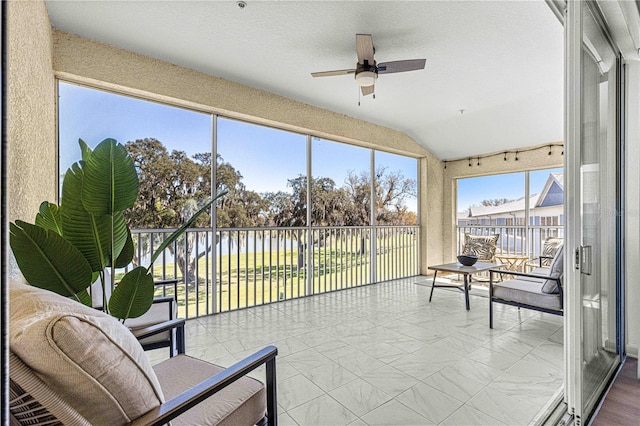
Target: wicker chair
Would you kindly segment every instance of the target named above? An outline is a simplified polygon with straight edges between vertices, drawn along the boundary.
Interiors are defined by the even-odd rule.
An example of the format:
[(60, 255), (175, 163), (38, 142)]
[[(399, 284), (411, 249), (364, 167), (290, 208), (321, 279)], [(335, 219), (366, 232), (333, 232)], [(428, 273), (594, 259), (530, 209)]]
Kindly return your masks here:
[[(188, 356), (182, 353), (151, 367), (138, 340), (126, 327), (110, 316), (48, 291), (14, 282), (9, 284), (10, 298), (10, 423), (25, 425), (125, 425), (195, 424), (200, 425), (277, 425), (277, 417), (275, 360), (277, 348), (269, 346), (226, 369)], [(144, 331), (137, 331), (138, 337), (149, 337), (177, 326), (180, 341), (184, 335), (184, 319), (176, 319), (166, 324), (157, 324)], [(266, 363), (266, 384), (245, 375)]]

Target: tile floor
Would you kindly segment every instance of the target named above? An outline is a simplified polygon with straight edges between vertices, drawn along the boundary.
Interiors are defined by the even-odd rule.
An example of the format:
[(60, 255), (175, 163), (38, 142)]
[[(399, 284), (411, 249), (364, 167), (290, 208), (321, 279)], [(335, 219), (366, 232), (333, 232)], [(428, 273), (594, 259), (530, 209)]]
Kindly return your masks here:
[[(429, 303), (430, 277), (416, 277), (191, 320), (187, 322), (187, 354), (226, 366), (269, 344), (278, 346), (277, 369), (279, 419), (280, 425), (522, 425), (529, 424), (563, 382), (563, 322), (561, 317), (495, 304), (494, 330), (488, 328), (488, 300), (479, 289), (471, 298), (471, 311), (465, 311), (463, 293), (447, 289), (435, 289), (433, 301)], [(149, 352), (153, 363), (166, 356), (166, 350)], [(264, 371), (256, 371), (255, 377), (264, 379)]]

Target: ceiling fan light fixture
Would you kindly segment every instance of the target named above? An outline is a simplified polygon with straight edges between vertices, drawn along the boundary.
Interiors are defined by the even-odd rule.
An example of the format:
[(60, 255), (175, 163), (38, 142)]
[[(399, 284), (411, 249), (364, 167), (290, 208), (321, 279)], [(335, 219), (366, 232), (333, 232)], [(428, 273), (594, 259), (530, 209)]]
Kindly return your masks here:
[(365, 87), (374, 85), (377, 77), (377, 73), (374, 71), (363, 71), (356, 74), (355, 77), (357, 84), (362, 87)]

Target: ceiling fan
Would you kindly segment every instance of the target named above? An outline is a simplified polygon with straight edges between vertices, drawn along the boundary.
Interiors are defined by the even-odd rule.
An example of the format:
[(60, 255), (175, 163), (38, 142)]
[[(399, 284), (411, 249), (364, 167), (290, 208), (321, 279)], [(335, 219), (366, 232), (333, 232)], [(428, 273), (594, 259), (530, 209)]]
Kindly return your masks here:
[(314, 77), (322, 77), (351, 74), (355, 74), (355, 79), (357, 83), (361, 88), (362, 95), (366, 96), (374, 93), (375, 82), (379, 74), (385, 74), (403, 72), (424, 69), (426, 61), (426, 59), (417, 59), (393, 61), (378, 64), (374, 59), (375, 50), (371, 34), (356, 34), (356, 48), (358, 60), (355, 69), (349, 69), (319, 72), (310, 73)]

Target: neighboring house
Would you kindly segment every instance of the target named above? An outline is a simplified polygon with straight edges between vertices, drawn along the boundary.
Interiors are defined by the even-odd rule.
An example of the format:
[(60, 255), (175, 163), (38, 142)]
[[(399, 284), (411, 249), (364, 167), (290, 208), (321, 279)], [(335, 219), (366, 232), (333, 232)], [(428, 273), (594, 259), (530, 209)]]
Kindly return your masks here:
[[(542, 191), (538, 194), (532, 195), (529, 199), (529, 226), (564, 226), (564, 215), (563, 211), (564, 195), (563, 173), (551, 173), (548, 178)], [(458, 212), (457, 221), (459, 226), (479, 225), (516, 226), (525, 226), (526, 220), (526, 214), (525, 197), (496, 206), (471, 206), (468, 211)]]

